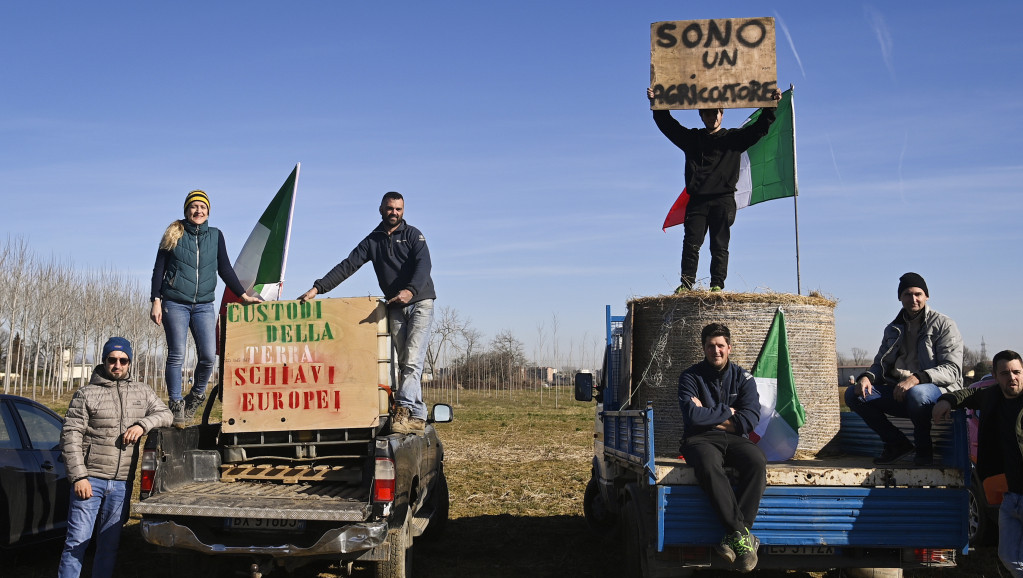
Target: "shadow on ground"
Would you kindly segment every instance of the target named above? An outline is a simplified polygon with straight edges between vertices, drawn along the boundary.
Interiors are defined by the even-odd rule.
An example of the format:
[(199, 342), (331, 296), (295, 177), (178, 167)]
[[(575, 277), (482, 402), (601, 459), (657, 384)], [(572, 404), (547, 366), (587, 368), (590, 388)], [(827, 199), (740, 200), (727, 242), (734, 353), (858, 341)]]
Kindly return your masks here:
[[(580, 516), (524, 517), (504, 514), (450, 519), (444, 535), (436, 540), (416, 539), (414, 556), (415, 578), (500, 578), (591, 577), (620, 575), (623, 571), (620, 549), (613, 540), (594, 537)], [(181, 578), (187, 576), (244, 576), (245, 562), (239, 561), (218, 572), (195, 565), (195, 559), (180, 555), (160, 554), (140, 537), (137, 521), (125, 527), (120, 550), (117, 576), (129, 578)], [(56, 574), (62, 544), (50, 544), (1, 553), (0, 578), (50, 578)], [(960, 559), (960, 568), (945, 570), (919, 570), (907, 573), (907, 577), (944, 576), (997, 577), (1000, 570), (993, 548), (982, 548)], [(292, 574), (296, 578), (333, 578), (345, 575), (337, 564), (321, 561), (299, 569)], [(758, 578), (816, 578), (837, 576), (837, 572), (819, 573), (772, 571), (759, 571), (749, 575)], [(373, 576), (369, 568), (356, 566), (354, 575), (360, 577)], [(743, 576), (736, 573), (697, 573), (697, 578), (713, 576)], [(90, 576), (91, 553), (86, 561), (84, 576)], [(274, 571), (270, 577), (288, 577), (285, 571)]]

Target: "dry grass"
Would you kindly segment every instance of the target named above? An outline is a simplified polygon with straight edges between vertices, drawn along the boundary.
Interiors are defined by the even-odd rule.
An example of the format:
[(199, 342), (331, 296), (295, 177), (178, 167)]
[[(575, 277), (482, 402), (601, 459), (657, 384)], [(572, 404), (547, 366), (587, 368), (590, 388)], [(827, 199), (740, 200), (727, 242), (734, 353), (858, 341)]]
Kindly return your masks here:
[[(437, 426), (446, 449), (446, 468), (451, 494), (451, 518), (445, 536), (438, 542), (416, 541), (416, 577), (429, 578), (610, 576), (621, 572), (621, 563), (616, 545), (593, 537), (582, 519), (582, 494), (589, 475), (593, 425), (593, 405), (573, 402), (567, 389), (560, 392), (559, 408), (546, 391), (541, 404), (538, 392), (487, 394), (459, 392), (454, 422)], [(168, 560), (141, 540), (136, 519), (131, 521), (123, 534), (118, 576), (146, 578), (191, 576), (190, 572), (172, 572)], [(5, 552), (0, 577), (41, 578), (55, 575), (60, 545), (20, 552), (15, 559)], [(992, 548), (985, 548), (963, 559), (959, 568), (947, 571), (915, 571), (906, 575), (915, 578), (932, 576), (986, 578), (1005, 577)], [(837, 573), (760, 571), (751, 575), (760, 578), (836, 578)], [(343, 575), (338, 568), (324, 563), (300, 569), (297, 576), (331, 578)], [(426, 390), (427, 401), (451, 400), (451, 393)], [(356, 569), (359, 576), (370, 575), (365, 569)]]
[(634, 298), (629, 302), (654, 303), (666, 300), (681, 299), (691, 300), (695, 299), (706, 304), (731, 303), (786, 305), (805, 305), (834, 308), (837, 304), (836, 300), (816, 291), (812, 291), (809, 295), (799, 295), (788, 293), (780, 293), (767, 290), (759, 292), (746, 292), (714, 291), (695, 289), (681, 294), (663, 295), (652, 297), (644, 297)]

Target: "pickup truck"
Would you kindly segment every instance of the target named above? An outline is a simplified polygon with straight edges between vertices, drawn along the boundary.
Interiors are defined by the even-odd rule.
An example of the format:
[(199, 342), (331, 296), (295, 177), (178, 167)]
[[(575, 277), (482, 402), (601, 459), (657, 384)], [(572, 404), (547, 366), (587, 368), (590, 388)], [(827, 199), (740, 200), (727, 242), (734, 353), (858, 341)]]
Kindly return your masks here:
[[(965, 416), (956, 411), (951, 425), (933, 427), (936, 455), (934, 466), (918, 467), (909, 462), (876, 467), (870, 457), (880, 452), (880, 441), (854, 413), (844, 412), (834, 450), (814, 457), (767, 464), (767, 486), (753, 530), (761, 541), (758, 569), (821, 570), (835, 568), (857, 569), (864, 576), (901, 576), (903, 568), (954, 567), (957, 553), (967, 553), (970, 475)], [(633, 330), (630, 317), (611, 315), (610, 307), (606, 308), (607, 346), (599, 383), (594, 383), (592, 374), (577, 374), (575, 399), (586, 402), (597, 396), (592, 474), (584, 494), (584, 513), (591, 528), (604, 535), (620, 537), (629, 576), (690, 576), (696, 569), (729, 567), (711, 549), (725, 533), (697, 483), (692, 469), (678, 455), (656, 455), (654, 438), (660, 430), (652, 407), (624, 408), (621, 401), (629, 398), (626, 359), (621, 353), (624, 334)], [(892, 421), (911, 436), (911, 422), (896, 419)]]
[[(449, 499), (443, 464), (443, 448), (433, 424), (452, 421), (450, 405), (434, 404), (423, 435), (391, 433), (389, 426), (389, 386), (394, 380), (394, 366), (383, 304), (374, 298), (323, 299), (303, 304), (281, 301), (245, 306), (230, 304), (222, 322), (223, 348), (221, 377), (198, 425), (182, 428), (162, 428), (149, 433), (141, 460), (141, 499), (133, 509), (140, 516), (143, 539), (175, 554), (170, 559), (192, 572), (235, 564), (257, 578), (279, 568), (289, 571), (315, 560), (330, 560), (350, 571), (355, 563), (371, 566), (376, 576), (394, 578), (411, 577), (414, 539), (441, 534), (447, 521)], [(214, 402), (223, 403), (222, 422), (210, 423)]]

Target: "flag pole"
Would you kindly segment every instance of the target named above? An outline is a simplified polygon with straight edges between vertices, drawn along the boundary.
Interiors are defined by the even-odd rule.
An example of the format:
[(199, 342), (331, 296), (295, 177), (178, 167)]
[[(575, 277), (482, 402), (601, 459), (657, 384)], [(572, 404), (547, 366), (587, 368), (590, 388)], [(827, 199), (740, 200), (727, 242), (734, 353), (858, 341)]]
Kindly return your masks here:
[(793, 169), (794, 193), (793, 197), (794, 203), (795, 237), (796, 261), (797, 287), (797, 294), (801, 295), (800, 253), (799, 248), (798, 211), (798, 180), (796, 138), (795, 106), (794, 101), (794, 85), (790, 83), (790, 103), (792, 110), (792, 131)]

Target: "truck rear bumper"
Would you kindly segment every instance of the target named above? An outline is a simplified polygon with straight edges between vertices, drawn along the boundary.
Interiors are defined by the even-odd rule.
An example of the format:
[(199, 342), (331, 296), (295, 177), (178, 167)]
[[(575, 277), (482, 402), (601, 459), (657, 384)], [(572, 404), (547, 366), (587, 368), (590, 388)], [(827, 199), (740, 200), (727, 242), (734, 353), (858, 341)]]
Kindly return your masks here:
[(267, 555), (275, 557), (297, 557), (345, 554), (369, 550), (385, 543), (389, 527), (385, 521), (360, 523), (329, 530), (312, 546), (302, 547), (289, 544), (254, 546), (231, 546), (222, 544), (206, 543), (187, 527), (168, 520), (150, 520), (142, 519), (141, 524), (141, 534), (147, 542), (164, 547), (186, 549), (208, 554), (241, 555)]

